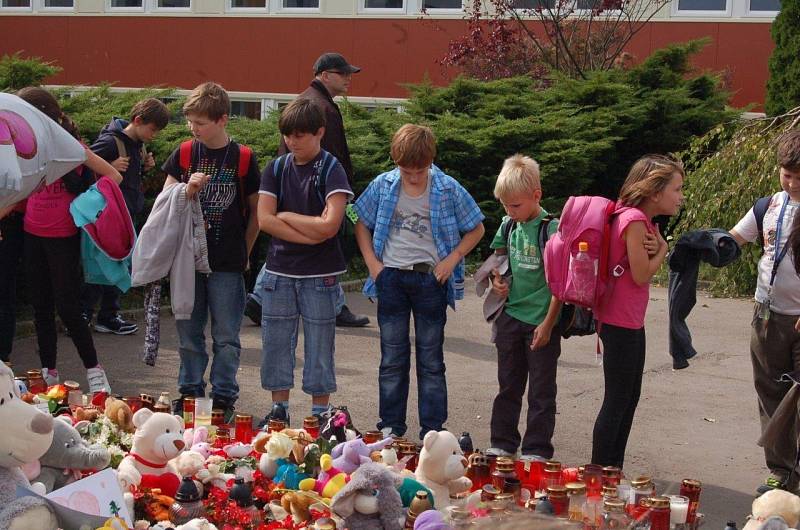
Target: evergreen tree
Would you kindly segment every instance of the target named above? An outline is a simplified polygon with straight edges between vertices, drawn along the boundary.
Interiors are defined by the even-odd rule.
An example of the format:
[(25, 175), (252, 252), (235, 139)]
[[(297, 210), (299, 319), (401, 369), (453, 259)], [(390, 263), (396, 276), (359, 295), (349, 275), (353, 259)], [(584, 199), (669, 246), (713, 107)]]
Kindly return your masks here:
[(769, 62), (770, 77), (767, 83), (766, 112), (769, 116), (780, 115), (800, 105), (800, 0), (781, 0), (781, 9), (772, 26), (771, 30), (775, 48)]

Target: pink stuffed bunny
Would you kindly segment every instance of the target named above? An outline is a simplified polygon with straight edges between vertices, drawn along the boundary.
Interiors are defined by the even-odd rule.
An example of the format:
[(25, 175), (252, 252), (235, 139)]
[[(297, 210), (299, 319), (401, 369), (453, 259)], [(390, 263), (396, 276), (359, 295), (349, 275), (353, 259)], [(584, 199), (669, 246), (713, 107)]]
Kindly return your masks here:
[(208, 438), (208, 431), (206, 427), (199, 427), (195, 429), (185, 429), (183, 437), (184, 441), (189, 450), (199, 453), (205, 458), (207, 458), (212, 454), (212, 446), (207, 442)]
[(390, 436), (371, 444), (367, 444), (360, 438), (342, 443), (336, 445), (331, 452), (334, 466), (347, 474), (351, 474), (363, 464), (373, 462), (370, 456), (373, 451), (380, 451), (384, 448), (392, 444), (393, 440)]

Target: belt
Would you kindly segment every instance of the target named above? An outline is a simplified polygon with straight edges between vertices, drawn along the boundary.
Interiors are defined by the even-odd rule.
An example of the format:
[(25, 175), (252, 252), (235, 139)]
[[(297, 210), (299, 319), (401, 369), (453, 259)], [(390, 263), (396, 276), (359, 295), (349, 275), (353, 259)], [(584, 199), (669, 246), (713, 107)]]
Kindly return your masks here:
[(427, 263), (418, 263), (403, 267), (394, 267), (398, 270), (403, 271), (423, 273), (429, 273), (433, 272), (434, 266)]

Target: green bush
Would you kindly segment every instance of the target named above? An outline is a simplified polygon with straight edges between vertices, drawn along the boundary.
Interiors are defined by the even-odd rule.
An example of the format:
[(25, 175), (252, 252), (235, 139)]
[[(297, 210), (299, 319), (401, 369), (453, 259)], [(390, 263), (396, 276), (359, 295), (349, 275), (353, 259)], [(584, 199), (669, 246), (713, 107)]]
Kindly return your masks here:
[(47, 77), (53, 76), (62, 71), (60, 67), (56, 66), (49, 62), (44, 62), (39, 57), (26, 58), (22, 58), (19, 51), (11, 55), (4, 54), (0, 60), (0, 91), (15, 91), (28, 86), (38, 86)]
[(782, 114), (800, 105), (800, 49), (800, 0), (782, 0), (780, 12), (774, 21), (771, 28), (772, 38), (775, 44), (775, 48), (769, 62), (770, 76), (767, 83), (767, 93), (765, 109), (768, 115), (775, 116)]
[[(691, 230), (712, 227), (730, 229), (745, 215), (759, 197), (770, 195), (780, 190), (779, 175), (775, 152), (777, 138), (792, 126), (796, 127), (800, 112), (795, 112), (794, 116), (778, 121), (767, 119), (736, 121), (717, 126), (702, 137), (695, 139), (687, 150), (682, 153), (687, 169), (687, 177), (684, 187), (685, 207), (675, 228), (675, 236)], [(761, 255), (761, 248), (754, 244), (744, 246), (741, 259), (722, 269), (704, 268), (702, 274), (704, 279), (709, 280), (711, 292), (724, 295), (746, 296), (753, 294), (757, 276), (757, 262)]]

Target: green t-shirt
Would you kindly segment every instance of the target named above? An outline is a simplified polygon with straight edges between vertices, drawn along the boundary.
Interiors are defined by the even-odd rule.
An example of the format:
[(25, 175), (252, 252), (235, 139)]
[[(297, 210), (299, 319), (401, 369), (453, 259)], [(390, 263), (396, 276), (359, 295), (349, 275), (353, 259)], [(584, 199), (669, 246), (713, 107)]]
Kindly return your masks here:
[[(505, 309), (509, 315), (523, 322), (533, 325), (540, 325), (546, 316), (552, 296), (546, 282), (543, 260), (539, 250), (538, 236), (540, 224), (543, 218), (549, 214), (543, 209), (537, 217), (524, 223), (517, 223), (510, 235), (508, 243), (503, 236), (503, 227), (511, 221), (509, 217), (505, 217), (491, 244), (491, 249), (506, 248), (509, 244), (508, 253), (513, 280)], [(548, 231), (551, 236), (557, 231), (557, 219), (548, 224)]]

